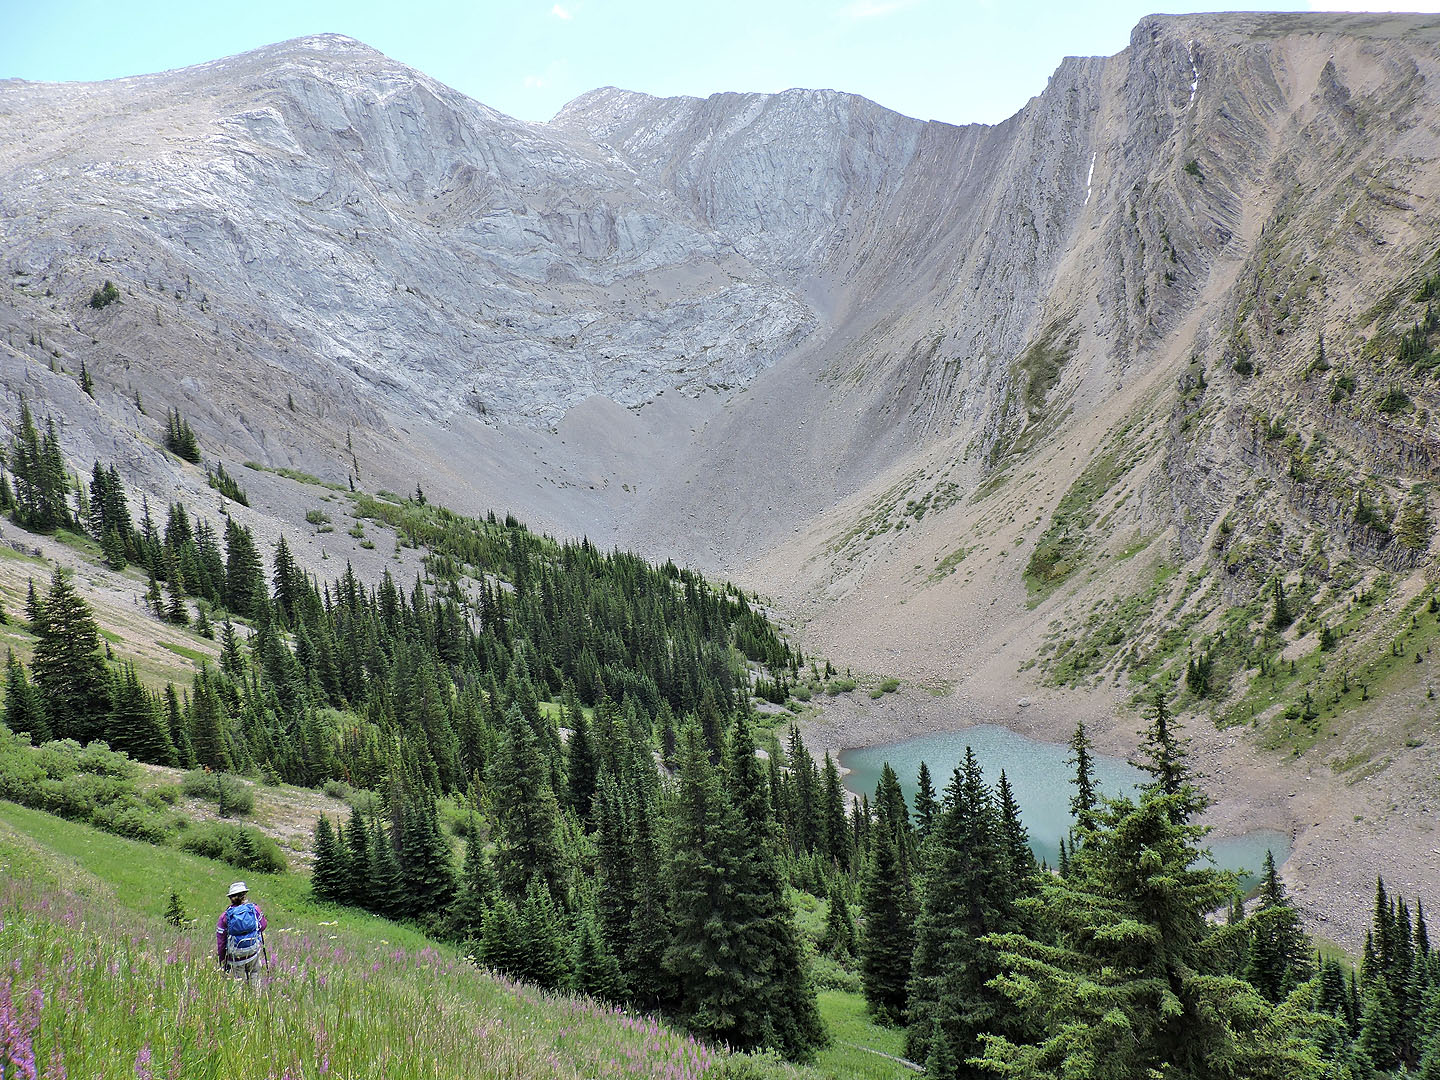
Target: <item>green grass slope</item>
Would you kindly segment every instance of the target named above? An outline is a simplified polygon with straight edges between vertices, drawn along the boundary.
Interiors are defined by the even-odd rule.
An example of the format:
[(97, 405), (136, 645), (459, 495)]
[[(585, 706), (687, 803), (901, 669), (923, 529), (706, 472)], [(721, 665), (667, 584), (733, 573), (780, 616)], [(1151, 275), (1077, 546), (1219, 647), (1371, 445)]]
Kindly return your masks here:
[[(222, 864), (130, 841), (7, 803), (0, 803), (0, 953), (7, 961), (0, 983), (0, 1024), (12, 1024), (34, 1057), (34, 1073), (12, 1048), (16, 1075), (101, 1078), (168, 1077), (336, 1078), (545, 1077), (662, 1077), (675, 1080), (713, 1074), (719, 1054), (642, 1016), (631, 1016), (590, 1001), (550, 995), (493, 977), (411, 930), (364, 915), (313, 904), (306, 899), (307, 881), (299, 875), (255, 875), (250, 884), (269, 921), (268, 948), (272, 963), (261, 992), (250, 992), (221, 975), (214, 961), (213, 921), (234, 870)], [(173, 888), (195, 920), (177, 929), (159, 918)]]
[[(8, 1051), (0, 1048), (0, 1075), (141, 1080), (248, 1077), (275, 1080), (603, 1077), (711, 1078), (888, 1078), (914, 1074), (886, 1054), (900, 1054), (901, 1035), (869, 1023), (859, 994), (828, 991), (820, 999), (833, 1042), (810, 1069), (714, 1050), (653, 1020), (584, 999), (551, 994), (492, 975), (409, 927), (309, 899), (309, 878), (297, 873), (245, 875), (267, 918), (270, 965), (260, 992), (249, 991), (221, 975), (214, 960), (214, 923), (236, 870), (223, 863), (124, 838), (0, 800), (0, 1030), (20, 1033)], [(189, 918), (178, 928), (161, 919), (173, 889)]]

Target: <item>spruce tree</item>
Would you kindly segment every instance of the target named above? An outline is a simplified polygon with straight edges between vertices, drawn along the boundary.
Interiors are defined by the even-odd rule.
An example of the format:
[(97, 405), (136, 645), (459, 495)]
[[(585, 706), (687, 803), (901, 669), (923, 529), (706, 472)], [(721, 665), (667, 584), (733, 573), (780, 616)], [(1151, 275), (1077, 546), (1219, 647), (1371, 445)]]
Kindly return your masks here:
[(525, 962), (523, 977), (546, 989), (562, 989), (569, 986), (572, 974), (570, 941), (553, 901), (550, 887), (538, 873), (526, 888), (524, 906), (520, 909), (519, 936), (524, 948)]
[(926, 762), (922, 760), (919, 767), (916, 796), (914, 802), (914, 813), (918, 835), (922, 841), (930, 834), (939, 809), (931, 775)]
[(590, 725), (583, 708), (577, 701), (574, 711), (566, 710), (566, 715), (571, 725), (571, 734), (567, 748), (567, 790), (569, 806), (581, 822), (589, 821), (597, 783), (597, 764), (591, 738)]
[(466, 845), (460, 885), (455, 902), (451, 909), (451, 934), (462, 941), (478, 941), (484, 925), (485, 912), (496, 900), (498, 887), (494, 872), (472, 819)]
[(630, 924), (629, 947), (622, 959), (631, 999), (642, 1008), (673, 1008), (676, 1002), (677, 989), (665, 960), (674, 931), (670, 906), (669, 865), (663, 843), (664, 817), (662, 812), (659, 776), (652, 769), (639, 771), (635, 779), (631, 851), (636, 900)]
[[(1018, 926), (1012, 906), (1013, 884), (997, 811), (973, 753), (968, 747), (964, 764), (956, 769), (947, 788), (941, 814), (923, 850), (920, 912), (916, 920), (916, 941), (907, 1004), (910, 1026), (907, 1031), (906, 1056), (914, 1060), (928, 1059), (931, 1037), (938, 1024), (958, 1061), (965, 1062), (981, 1052), (981, 1035), (1008, 1030), (1009, 1011), (988, 982), (1002, 972), (996, 947), (986, 935), (1013, 931)], [(980, 1075), (969, 1064), (961, 1064), (958, 1076)]]
[(587, 908), (580, 913), (576, 935), (574, 988), (578, 991), (601, 1001), (619, 1004), (625, 1000), (625, 983), (619, 963), (596, 924), (593, 912)]
[(322, 813), (316, 823), (314, 835), (314, 862), (311, 879), (311, 891), (316, 900), (322, 902), (340, 902), (345, 894), (343, 883), (343, 855), (337, 848), (335, 835), (327, 816)]
[(166, 724), (155, 701), (140, 683), (132, 664), (127, 663), (115, 674), (112, 685), (111, 702), (104, 735), (113, 749), (126, 753), (135, 760), (173, 767), (180, 763)]
[(758, 988), (750, 985), (748, 965), (741, 967), (740, 947), (733, 922), (738, 868), (726, 833), (728, 810), (710, 758), (710, 749), (697, 723), (690, 722), (683, 728), (678, 756), (678, 787), (671, 815), (672, 832), (670, 856), (674, 933), (664, 961), (679, 987), (678, 1019), (699, 1037), (738, 1046), (755, 1046), (761, 1033), (753, 1027), (747, 1032)]
[(163, 694), (165, 726), (176, 755), (179, 766), (186, 769), (194, 769), (198, 764), (190, 737), (189, 730), (179, 698), (173, 683), (167, 683)]
[(734, 901), (730, 916), (735, 919), (738, 932), (732, 962), (749, 969), (748, 977), (757, 1010), (745, 1033), (759, 1032), (758, 1045), (774, 1047), (791, 1060), (807, 1060), (827, 1039), (806, 966), (778, 858), (777, 833), (765, 778), (746, 716), (742, 712), (732, 721), (725, 774), (729, 797), (724, 829), (736, 870)]
[(367, 907), (377, 914), (394, 919), (404, 918), (412, 914), (407, 908), (407, 894), (405, 881), (392, 837), (378, 821), (370, 823), (369, 879), (366, 883)]
[(854, 956), (856, 949), (856, 931), (844, 890), (833, 880), (829, 889), (826, 925), (820, 940), (820, 947), (828, 953), (843, 961), (847, 961)]
[(192, 693), (188, 726), (197, 764), (219, 771), (229, 771), (233, 766), (227, 730), (229, 719), (217, 688), (215, 678), (208, 667), (203, 666), (195, 679)]
[(1093, 779), (1093, 764), (1092, 747), (1083, 720), (1078, 720), (1069, 744), (1071, 755), (1067, 760), (1075, 769), (1073, 794), (1070, 801), (1070, 810), (1082, 835), (1092, 827), (1093, 814), (1099, 801), (1098, 792)]
[(225, 534), (226, 560), (223, 600), (227, 608), (243, 618), (254, 618), (267, 599), (262, 563), (249, 528), (240, 525), (232, 518), (227, 520)]
[(632, 947), (633, 917), (638, 900), (635, 866), (631, 844), (632, 826), (629, 813), (618, 784), (607, 768), (600, 778), (599, 790), (594, 799), (596, 866), (593, 905), (598, 925), (609, 947), (619, 956), (628, 955)]
[(166, 908), (163, 917), (165, 921), (176, 927), (182, 927), (189, 918), (177, 892), (172, 889), (170, 893)]
[(1011, 883), (1010, 896), (1015, 899), (1033, 893), (1038, 885), (1036, 879), (1039, 869), (1029, 842), (1028, 833), (1021, 819), (1019, 807), (1005, 773), (1002, 769), (996, 789), (995, 800), (998, 816), (998, 842), (1006, 863), (1005, 871)]
[(492, 970), (518, 978), (526, 978), (529, 959), (526, 953), (527, 944), (522, 933), (520, 912), (508, 897), (500, 895), (493, 905), (486, 909), (479, 939), (478, 960)]
[(357, 897), (362, 906), (373, 908), (368, 898), (371, 868), (370, 861), (372, 848), (366, 823), (358, 807), (352, 809), (349, 821), (344, 830), (346, 849), (344, 855), (345, 885), (347, 896)]
[(822, 786), (820, 794), (820, 813), (819, 828), (821, 845), (824, 853), (841, 871), (848, 871), (850, 864), (851, 838), (845, 811), (845, 796), (834, 760), (827, 751), (824, 757)]
[(450, 847), (439, 826), (438, 813), (433, 797), (415, 796), (406, 808), (404, 879), (407, 913), (425, 917), (438, 916), (453, 900), (455, 885), (453, 863)]
[(1156, 783), (1141, 793), (1138, 803), (1125, 797), (1102, 804), (1084, 844), (1073, 852), (1070, 876), (1045, 880), (1039, 898), (1020, 902), (1033, 913), (1029, 921), (1046, 929), (1038, 938), (1015, 932), (988, 938), (1001, 952), (1003, 970), (993, 985), (1008, 998), (1015, 1028), (987, 1039), (982, 1052), (986, 1070), (1016, 1077), (1079, 1075), (1107, 1080), (1156, 1075), (1196, 1077), (1242, 1075), (1304, 1078), (1317, 1076), (1315, 1046), (1271, 1024), (1264, 1003), (1244, 981), (1208, 971), (1209, 914), (1234, 894), (1235, 876), (1206, 865), (1201, 846), (1205, 830), (1188, 822), (1199, 795), (1189, 789), (1167, 794)]
[(1299, 915), (1289, 903), (1274, 862), (1273, 853), (1267, 851), (1256, 910), (1246, 921), (1249, 943), (1242, 976), (1271, 1003), (1281, 1002), (1296, 986), (1312, 977), (1311, 944), (1301, 925)]
[(490, 763), (489, 786), (496, 819), (493, 837), (496, 849), (495, 868), (502, 891), (515, 900), (524, 896), (532, 876), (537, 875), (545, 882), (553, 897), (565, 902), (568, 896), (567, 875), (559, 828), (559, 808), (532, 727), (513, 706), (498, 748)]
[(1178, 737), (1175, 730), (1180, 725), (1172, 720), (1163, 689), (1154, 694), (1148, 725), (1142, 736), (1139, 761), (1133, 763), (1152, 776), (1151, 787), (1162, 794), (1175, 795), (1185, 791), (1193, 801), (1188, 805), (1183, 819), (1187, 820), (1206, 806), (1207, 801), (1199, 789), (1192, 784), (1192, 773), (1187, 761), (1185, 747), (1189, 740)]
[(10, 732), (28, 734), (32, 742), (37, 745), (50, 740), (53, 734), (45, 717), (43, 700), (39, 692), (28, 678), (22, 663), (14, 654), (13, 649), (8, 649), (7, 655), (6, 697), (3, 724)]
[(37, 630), (38, 636), (32, 662), (34, 681), (43, 701), (45, 716), (56, 738), (72, 738), (84, 743), (103, 735), (106, 715), (109, 711), (109, 679), (99, 652), (99, 633), (89, 607), (74, 589), (66, 572), (56, 569)]
[(863, 931), (859, 943), (862, 988), (871, 1015), (881, 1024), (899, 1024), (905, 1021), (907, 991), (914, 945), (913, 918), (908, 884), (899, 858), (894, 828), (882, 823), (874, 829), (870, 845), (871, 855), (863, 877), (862, 896)]

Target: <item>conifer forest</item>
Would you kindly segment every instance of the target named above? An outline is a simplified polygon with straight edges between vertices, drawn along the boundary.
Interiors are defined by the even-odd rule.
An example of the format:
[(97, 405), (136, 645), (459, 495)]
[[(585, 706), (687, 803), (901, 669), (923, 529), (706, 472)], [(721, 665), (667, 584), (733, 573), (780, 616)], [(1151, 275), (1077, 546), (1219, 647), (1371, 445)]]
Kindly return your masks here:
[[(912, 806), (888, 765), (875, 792), (851, 800), (828, 753), (818, 764), (799, 732), (756, 712), (756, 700), (785, 701), (802, 676), (829, 666), (792, 648), (753, 596), (675, 566), (534, 534), (512, 518), (465, 519), (424, 500), (355, 494), (355, 504), (425, 552), (425, 579), (362, 581), (351, 568), (324, 582), (297, 564), (283, 536), (265, 553), (246, 528), (184, 507), (135, 505), (116, 466), (96, 461), (87, 482), (67, 472), (54, 426), (21, 409), (0, 490), (5, 512), (25, 531), (88, 533), (111, 569), (142, 568), (151, 617), (215, 637), (221, 658), (182, 686), (147, 687), (111, 653), (67, 573), (33, 583), (22, 618), (37, 638), (29, 664), (9, 654), (3, 719), (10, 736), (1, 795), (46, 806), (31, 756), (55, 747), (102, 744), (136, 761), (187, 768), (221, 779), (230, 773), (370, 793), (343, 818), (320, 817), (314, 833), (313, 897), (404, 922), (459, 945), (474, 963), (527, 983), (665, 1016), (706, 1043), (807, 1062), (829, 1039), (816, 1004), (815, 968), (820, 962), (857, 976), (872, 1019), (903, 1032), (905, 1060), (931, 1077), (1440, 1078), (1440, 952), (1431, 946), (1423, 903), (1376, 884), (1371, 930), (1358, 966), (1310, 941), (1270, 858), (1252, 889), (1208, 861), (1198, 816), (1208, 803), (1163, 692), (1151, 701), (1139, 760), (1149, 779), (1132, 797), (1102, 798), (1091, 775), (1092, 750), (1082, 723), (1071, 741), (1073, 829), (1052, 863), (1037, 860), (1006, 775), (986, 776), (971, 754), (947, 778), (922, 765)], [(825, 906), (818, 946), (801, 940), (793, 904), (806, 893)], [(143, 806), (95, 819), (122, 835), (149, 836)], [(200, 458), (187, 422), (173, 410), (167, 420), (178, 454)], [(246, 841), (228, 855), (239, 866), (265, 867), (264, 853)], [(218, 462), (211, 481), (240, 503), (244, 492)]]

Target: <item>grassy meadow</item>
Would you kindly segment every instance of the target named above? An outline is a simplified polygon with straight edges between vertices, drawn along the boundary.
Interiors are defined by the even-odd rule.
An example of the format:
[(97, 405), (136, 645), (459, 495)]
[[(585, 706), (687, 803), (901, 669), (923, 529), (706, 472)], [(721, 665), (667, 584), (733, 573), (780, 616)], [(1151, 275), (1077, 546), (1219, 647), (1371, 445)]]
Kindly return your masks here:
[[(820, 995), (832, 1042), (811, 1067), (799, 1068), (708, 1047), (654, 1020), (585, 999), (547, 993), (490, 974), (409, 927), (310, 900), (308, 877), (295, 873), (245, 875), (267, 917), (270, 966), (257, 993), (223, 976), (215, 963), (213, 927), (235, 869), (227, 864), (132, 840), (0, 800), (0, 1073), (6, 1080), (210, 1078), (261, 1080), (437, 1080), (441, 1078), (646, 1077), (681, 1080), (704, 1077), (884, 1078), (914, 1075), (883, 1054), (899, 1054), (900, 1034), (870, 1025), (858, 994), (831, 990)], [(178, 928), (162, 919), (173, 889), (187, 917)]]

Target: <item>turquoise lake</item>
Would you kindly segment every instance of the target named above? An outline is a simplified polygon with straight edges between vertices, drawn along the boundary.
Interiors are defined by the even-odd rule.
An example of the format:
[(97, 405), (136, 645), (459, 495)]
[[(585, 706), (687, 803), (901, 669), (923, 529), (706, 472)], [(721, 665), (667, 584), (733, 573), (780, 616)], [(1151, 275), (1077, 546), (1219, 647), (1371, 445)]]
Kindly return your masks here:
[[(1033, 740), (1001, 727), (985, 725), (956, 732), (925, 736), (889, 744), (842, 751), (839, 762), (847, 771), (843, 782), (852, 793), (873, 795), (884, 764), (888, 762), (898, 775), (908, 803), (912, 809), (920, 761), (927, 762), (938, 795), (944, 792), (955, 766), (963, 760), (967, 745), (972, 748), (992, 788), (1004, 769), (1016, 797), (1036, 856), (1056, 865), (1059, 842), (1071, 827), (1069, 808), (1073, 770), (1067, 762), (1068, 746)], [(1209, 845), (1217, 863), (1225, 868), (1255, 872), (1262, 866), (1266, 850), (1272, 850), (1278, 866), (1290, 852), (1290, 837), (1274, 830), (1259, 830), (1241, 836), (1210, 839)], [(1124, 761), (1095, 754), (1094, 772), (1097, 785), (1108, 795), (1131, 793), (1145, 774)]]

